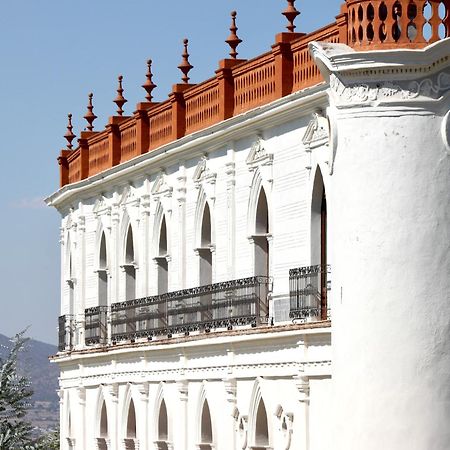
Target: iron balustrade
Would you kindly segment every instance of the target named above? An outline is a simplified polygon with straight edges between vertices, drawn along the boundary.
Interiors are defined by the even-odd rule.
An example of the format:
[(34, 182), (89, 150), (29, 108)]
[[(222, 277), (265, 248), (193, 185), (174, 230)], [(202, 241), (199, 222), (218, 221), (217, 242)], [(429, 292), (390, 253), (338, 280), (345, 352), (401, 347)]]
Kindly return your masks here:
[(188, 333), (201, 330), (207, 331), (217, 328), (231, 328), (236, 325), (249, 325), (256, 326), (262, 323), (267, 323), (268, 317), (268, 308), (267, 297), (271, 287), (271, 277), (256, 276), (247, 278), (212, 284), (114, 304), (111, 308), (112, 341), (131, 340), (138, 338), (181, 333)]
[(58, 350), (63, 351), (72, 349), (73, 345), (73, 341), (74, 325), (75, 325), (73, 315), (63, 315), (58, 318)]
[(108, 307), (104, 306), (97, 306), (85, 310), (85, 344), (88, 345), (102, 344), (106, 344), (108, 335), (107, 331), (107, 327)]
[(289, 272), (290, 296), (290, 310), (289, 317), (295, 320), (325, 320), (330, 318), (329, 309), (327, 303), (327, 294), (330, 270), (330, 265), (316, 265), (292, 269)]

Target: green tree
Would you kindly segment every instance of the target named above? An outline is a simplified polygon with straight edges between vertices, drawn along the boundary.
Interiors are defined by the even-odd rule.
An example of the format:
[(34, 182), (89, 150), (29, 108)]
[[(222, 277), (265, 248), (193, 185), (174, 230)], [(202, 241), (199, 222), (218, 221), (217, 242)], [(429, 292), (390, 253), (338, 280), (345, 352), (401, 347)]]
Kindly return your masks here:
[(29, 404), (29, 400), (33, 392), (30, 386), (30, 383), (26, 376), (20, 375), (17, 370), (18, 360), (18, 355), (24, 348), (25, 344), (28, 339), (23, 336), (25, 332), (21, 332), (14, 337), (12, 346), (9, 350), (6, 358), (0, 360), (0, 450), (25, 450), (33, 448), (31, 434), (32, 426), (27, 422), (25, 418)]
[(35, 446), (35, 450), (60, 450), (60, 436), (59, 429), (55, 430), (47, 433), (40, 437), (37, 442)]

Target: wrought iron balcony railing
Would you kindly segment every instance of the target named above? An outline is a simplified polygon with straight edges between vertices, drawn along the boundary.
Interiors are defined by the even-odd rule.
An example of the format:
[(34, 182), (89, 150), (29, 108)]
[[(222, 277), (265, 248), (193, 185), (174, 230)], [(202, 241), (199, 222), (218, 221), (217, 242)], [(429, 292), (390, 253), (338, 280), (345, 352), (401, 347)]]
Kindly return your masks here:
[(329, 310), (327, 302), (327, 294), (330, 270), (330, 265), (317, 265), (291, 269), (289, 272), (290, 294), (290, 311), (289, 316), (294, 320), (310, 321), (319, 320), (326, 320), (330, 318)]
[(107, 343), (108, 334), (107, 329), (107, 325), (108, 307), (104, 306), (97, 306), (85, 310), (85, 341), (86, 345), (105, 344)]
[(267, 295), (271, 288), (271, 281), (270, 277), (257, 276), (247, 278), (218, 283), (119, 303), (113, 304), (111, 310), (112, 341), (131, 340), (138, 338), (181, 333), (187, 334), (192, 331), (203, 330), (207, 331), (217, 328), (231, 328), (236, 325), (250, 325), (255, 326), (267, 322), (268, 316)]
[(73, 343), (74, 333), (74, 326), (75, 324), (73, 315), (61, 315), (58, 320), (58, 350), (63, 351), (72, 349), (74, 342)]

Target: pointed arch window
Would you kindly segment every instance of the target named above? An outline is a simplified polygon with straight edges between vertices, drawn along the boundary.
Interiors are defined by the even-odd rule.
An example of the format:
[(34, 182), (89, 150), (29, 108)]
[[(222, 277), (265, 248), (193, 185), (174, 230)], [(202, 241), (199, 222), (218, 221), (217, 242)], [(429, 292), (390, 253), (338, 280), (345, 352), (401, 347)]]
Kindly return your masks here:
[(195, 249), (199, 257), (199, 284), (200, 286), (212, 284), (212, 276), (213, 272), (212, 259), (212, 251), (213, 247), (212, 238), (211, 213), (208, 202), (206, 202), (203, 211), (200, 233), (200, 246)]
[(101, 238), (99, 253), (99, 266), (97, 271), (98, 273), (98, 302), (99, 306), (107, 307), (108, 303), (108, 279), (107, 268), (108, 260), (107, 256), (106, 239), (104, 231)]
[(314, 181), (311, 206), (311, 265), (316, 266), (320, 266), (320, 284), (319, 288), (321, 319), (326, 321), (327, 317), (327, 266), (328, 262), (327, 253), (327, 204), (325, 188), (321, 171), (318, 167)]
[(268, 239), (269, 235), (269, 215), (267, 199), (264, 188), (261, 188), (258, 199), (255, 218), (255, 233), (252, 237), (254, 242), (254, 274), (257, 276), (269, 276), (269, 243)]
[(97, 444), (98, 450), (107, 450), (108, 430), (108, 421), (106, 405), (105, 401), (103, 401), (100, 415), (99, 430), (99, 436), (97, 439)]
[(209, 405), (206, 399), (203, 404), (202, 412), (201, 417), (201, 434), (200, 432), (201, 441), (199, 445), (199, 450), (212, 450), (213, 446), (213, 437), (211, 417), (210, 412)]
[(167, 228), (165, 215), (164, 215), (161, 222), (159, 236), (158, 244), (157, 248), (158, 254), (155, 258), (157, 265), (157, 290), (158, 294), (163, 294), (168, 292), (168, 249)]
[(73, 261), (72, 254), (70, 251), (69, 256), (69, 266), (68, 273), (67, 284), (69, 288), (68, 309), (68, 314), (72, 317), (75, 311), (74, 298), (75, 297), (74, 292), (74, 284)]
[(155, 443), (158, 449), (159, 450), (168, 450), (169, 431), (168, 422), (168, 417), (166, 404), (164, 399), (162, 399), (159, 410), (158, 418), (157, 431), (157, 440)]
[(136, 298), (136, 268), (135, 255), (133, 235), (133, 231), (131, 225), (128, 228), (125, 249), (125, 263), (123, 266), (125, 273), (125, 291), (126, 300), (131, 300)]
[(136, 412), (134, 403), (132, 398), (129, 405), (128, 410), (126, 429), (126, 436), (124, 440), (126, 450), (135, 450), (136, 446), (136, 439), (137, 435), (136, 428)]
[(251, 446), (252, 450), (261, 450), (269, 448), (269, 434), (267, 413), (263, 399), (261, 398), (259, 402), (256, 415), (254, 435), (254, 446)]

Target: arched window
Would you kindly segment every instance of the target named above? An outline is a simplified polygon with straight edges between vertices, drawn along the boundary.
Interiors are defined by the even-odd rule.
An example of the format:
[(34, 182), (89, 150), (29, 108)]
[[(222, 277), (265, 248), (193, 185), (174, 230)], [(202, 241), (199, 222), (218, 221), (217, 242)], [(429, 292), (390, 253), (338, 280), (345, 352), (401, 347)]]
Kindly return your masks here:
[(163, 399), (159, 408), (157, 434), (158, 437), (156, 443), (159, 450), (167, 450), (168, 448), (167, 444), (169, 439), (168, 426), (168, 417), (166, 405), (165, 401)]
[(320, 271), (320, 285), (319, 289), (321, 316), (322, 320), (326, 320), (327, 316), (327, 207), (326, 194), (322, 175), (320, 169), (318, 169), (315, 176), (313, 188), (311, 208), (311, 264), (321, 266)]
[(108, 306), (108, 288), (107, 265), (107, 254), (105, 233), (103, 231), (100, 246), (99, 258), (98, 277), (98, 302), (99, 306)]
[(212, 283), (212, 248), (211, 215), (208, 203), (206, 203), (203, 212), (201, 228), (201, 239), (200, 246), (197, 250), (199, 255), (199, 277), (200, 285), (208, 285)]
[(269, 229), (268, 206), (265, 192), (263, 188), (261, 188), (258, 199), (256, 211), (255, 224), (255, 233), (253, 237), (254, 243), (254, 274), (257, 276), (269, 276), (269, 245), (268, 241)]
[(131, 225), (128, 228), (125, 251), (125, 262), (124, 266), (125, 274), (126, 300), (131, 300), (136, 298), (136, 267), (134, 247), (133, 237), (133, 233)]
[(69, 289), (69, 301), (68, 310), (69, 310), (68, 314), (71, 316), (75, 313), (74, 296), (74, 277), (73, 270), (72, 253), (70, 253), (69, 256), (69, 270), (67, 282)]
[(136, 415), (134, 403), (131, 398), (128, 410), (126, 430), (125, 446), (127, 450), (135, 450), (135, 442), (137, 434), (136, 431)]
[(201, 419), (201, 437), (200, 450), (211, 450), (212, 448), (213, 440), (212, 425), (209, 406), (206, 399), (203, 404)]
[(263, 399), (261, 398), (258, 405), (255, 424), (255, 444), (252, 448), (255, 450), (264, 449), (268, 448), (269, 444), (269, 436), (268, 425), (267, 414)]
[(103, 400), (103, 402), (101, 410), (99, 428), (99, 437), (97, 438), (98, 450), (107, 450), (107, 446), (108, 432), (108, 422), (106, 404)]
[(168, 253), (167, 230), (165, 215), (163, 217), (161, 223), (158, 244), (158, 254), (155, 259), (157, 263), (157, 274), (158, 294), (162, 294), (168, 292), (168, 259), (167, 261)]

